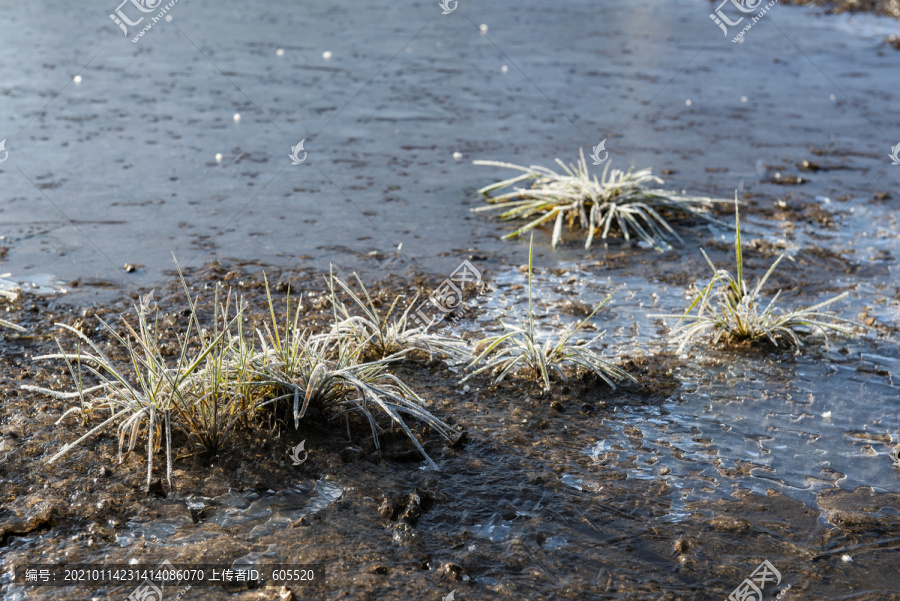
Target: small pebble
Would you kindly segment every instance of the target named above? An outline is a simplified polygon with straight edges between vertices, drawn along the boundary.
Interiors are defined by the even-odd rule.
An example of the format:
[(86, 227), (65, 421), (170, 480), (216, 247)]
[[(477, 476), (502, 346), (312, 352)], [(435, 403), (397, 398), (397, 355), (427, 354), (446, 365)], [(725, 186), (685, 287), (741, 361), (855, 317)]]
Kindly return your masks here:
[(73, 80), (75, 84), (80, 84), (82, 81), (82, 77), (79, 75), (75, 75), (77, 76), (74, 76)]
[(233, 116), (233, 119), (235, 123), (239, 123), (241, 119), (241, 117), (239, 113), (235, 113)]
[(446, 577), (452, 580), (456, 580), (456, 581), (464, 579), (463, 569), (458, 564), (452, 563), (447, 563), (442, 566), (442, 571)]
[(217, 153), (215, 156), (216, 163), (217, 162), (221, 162), (223, 158), (223, 156), (221, 153)]
[(459, 152), (454, 152), (452, 156), (453, 156), (454, 160), (461, 160), (463, 155)]
[(283, 51), (285, 50), (280, 48), (276, 50), (276, 55), (279, 56), (283, 56), (285, 51)]
[(323, 59), (327, 60), (331, 58), (332, 58), (333, 54), (331, 51), (324, 51), (322, 55)]
[(479, 27), (480, 31), (482, 34), (486, 34), (488, 31), (488, 25), (484, 24), (481, 24)]

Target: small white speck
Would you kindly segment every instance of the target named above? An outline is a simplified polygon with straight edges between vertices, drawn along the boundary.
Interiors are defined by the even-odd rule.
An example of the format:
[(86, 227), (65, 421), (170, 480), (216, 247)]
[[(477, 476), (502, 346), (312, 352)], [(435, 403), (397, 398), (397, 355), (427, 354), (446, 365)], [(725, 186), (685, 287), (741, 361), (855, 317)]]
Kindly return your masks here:
[(836, 96), (834, 94), (832, 94), (828, 96), (831, 101), (835, 101), (836, 100)]
[(217, 162), (221, 162), (223, 158), (223, 156), (221, 153), (217, 153), (215, 156), (216, 163)]
[(740, 100), (742, 104), (743, 103), (747, 103), (748, 102), (748, 98), (746, 96), (742, 96)]
[(506, 73), (508, 72), (508, 66), (506, 65), (502, 65), (501, 70), (501, 72)]
[(453, 156), (454, 160), (456, 160), (458, 161), (462, 159), (462, 153), (458, 152), (454, 152), (452, 156)]
[(171, 23), (173, 19), (171, 15), (166, 15), (165, 20), (167, 22)]
[(832, 415), (832, 413), (831, 411), (827, 411), (821, 414), (822, 419), (823, 418), (826, 419), (830, 419)]
[(239, 113), (235, 113), (233, 116), (233, 119), (235, 123), (239, 123), (241, 119), (241, 117)]
[(73, 80), (75, 84), (80, 84), (82, 81), (82, 77), (79, 75), (75, 75), (77, 76), (74, 76)]
[(279, 56), (283, 56), (285, 51), (283, 51), (285, 50), (280, 48), (276, 50), (276, 55)]
[(403, 243), (402, 242), (398, 244), (397, 251), (399, 253), (401, 252)]
[(686, 99), (685, 101), (685, 105), (687, 106), (691, 106), (692, 104), (692, 100), (690, 99)]
[(841, 560), (846, 563), (852, 562), (854, 560), (853, 559), (850, 555), (844, 554), (843, 556), (842, 554)]
[(481, 24), (479, 27), (481, 34), (486, 34), (488, 31), (488, 25), (484, 24)]
[(322, 55), (323, 59), (327, 60), (331, 58), (332, 58), (333, 54), (331, 51), (324, 51)]

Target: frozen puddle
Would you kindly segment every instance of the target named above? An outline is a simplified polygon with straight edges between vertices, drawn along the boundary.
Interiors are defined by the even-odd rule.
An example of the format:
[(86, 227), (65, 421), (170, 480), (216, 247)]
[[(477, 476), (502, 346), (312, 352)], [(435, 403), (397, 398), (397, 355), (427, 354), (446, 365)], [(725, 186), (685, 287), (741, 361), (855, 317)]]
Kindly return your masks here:
[(24, 293), (33, 294), (48, 294), (65, 293), (68, 291), (63, 287), (63, 283), (54, 276), (47, 274), (38, 274), (32, 275), (27, 278), (18, 278), (8, 273), (0, 275), (0, 291), (16, 294)]
[[(783, 363), (764, 355), (725, 354), (716, 365), (682, 370), (680, 376), (684, 387), (681, 397), (658, 407), (619, 407), (614, 415), (604, 418), (603, 425), (613, 434), (607, 439), (592, 442), (583, 450), (592, 463), (636, 479), (663, 478), (671, 488), (672, 516), (679, 514), (687, 502), (730, 498), (741, 489), (763, 495), (770, 488), (818, 509), (817, 492), (836, 486), (848, 491), (869, 486), (877, 491), (900, 492), (900, 475), (889, 458), (892, 441), (896, 444), (896, 401), (900, 395), (890, 376), (900, 367), (900, 358), (845, 348), (842, 352), (831, 350), (825, 358), (800, 357)], [(592, 490), (598, 481), (596, 474), (564, 475), (563, 482), (580, 490)]]
[[(833, 338), (827, 350), (815, 342), (803, 355), (708, 351), (700, 343), (691, 349), (674, 375), (682, 384), (680, 395), (659, 406), (618, 407), (602, 421), (609, 438), (584, 442), (583, 452), (589, 459), (587, 472), (562, 474), (561, 481), (575, 492), (598, 493), (603, 483), (600, 471), (617, 471), (632, 479), (664, 479), (671, 489), (669, 519), (681, 520), (690, 501), (730, 499), (742, 489), (763, 495), (773, 488), (816, 509), (818, 492), (834, 486), (847, 490), (871, 486), (875, 491), (900, 492), (900, 470), (892, 466), (888, 453), (898, 441), (896, 415), (900, 350), (890, 341), (879, 341), (870, 331), (857, 340)], [(666, 342), (654, 314), (683, 312), (685, 303), (684, 288), (634, 277), (599, 278), (570, 263), (553, 273), (537, 267), (534, 275), (535, 329), (541, 335), (582, 317), (559, 314), (554, 308), (574, 299), (592, 308), (617, 285), (621, 287), (611, 301), (591, 320), (608, 334), (599, 342), (605, 355), (622, 358), (638, 348), (649, 354)], [(527, 312), (527, 274), (511, 268), (494, 276), (494, 292), (482, 300), (471, 319), (458, 326), (471, 331), (493, 330), (500, 316), (506, 323), (515, 322)], [(839, 314), (849, 317), (863, 308), (866, 296), (857, 292), (834, 307)], [(501, 524), (490, 522), (476, 532), (492, 540), (503, 534)], [(598, 332), (587, 329), (578, 336), (594, 336)]]
[(260, 492), (254, 491), (240, 492), (230, 491), (226, 494), (211, 498), (191, 497), (185, 499), (184, 511), (176, 511), (159, 518), (151, 519), (138, 517), (128, 522), (129, 531), (116, 537), (119, 547), (126, 547), (141, 539), (165, 544), (169, 543), (183, 544), (220, 536), (220, 531), (205, 531), (196, 529), (207, 523), (227, 529), (237, 536), (251, 540), (270, 534), (275, 530), (285, 528), (300, 518), (318, 513), (340, 498), (344, 490), (336, 485), (319, 480), (313, 487), (301, 484), (285, 490)]

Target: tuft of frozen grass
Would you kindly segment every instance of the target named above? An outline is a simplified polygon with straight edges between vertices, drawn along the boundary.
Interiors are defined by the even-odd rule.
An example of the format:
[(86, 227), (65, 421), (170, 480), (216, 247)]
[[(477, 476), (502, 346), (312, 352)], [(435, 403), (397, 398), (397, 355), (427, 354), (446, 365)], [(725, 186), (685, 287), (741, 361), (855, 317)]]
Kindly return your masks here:
[(336, 327), (325, 335), (311, 336), (297, 328), (299, 309), (295, 312), (292, 326), (289, 321), (290, 311), (288, 306), (284, 328), (280, 333), (271, 297), (267, 292), (272, 327), (267, 324), (265, 334), (259, 334), (263, 350), (253, 358), (254, 385), (272, 388), (267, 404), (285, 400), (291, 402), (295, 429), (312, 404), (331, 419), (356, 413), (368, 421), (376, 448), (380, 450), (378, 422), (373, 411), (377, 409), (390, 418), (391, 423), (401, 428), (432, 467), (436, 466), (404, 420), (403, 415), (415, 418), (433, 429), (448, 440), (454, 440), (458, 435), (453, 429), (428, 411), (426, 403), (412, 389), (396, 376), (387, 372), (388, 364), (400, 358), (402, 354), (393, 354), (376, 361), (361, 361), (360, 356), (370, 339), (356, 341), (357, 331)]
[[(15, 330), (21, 332), (26, 332), (25, 328), (7, 320), (0, 318), (0, 326)], [(0, 296), (9, 300), (15, 300), (18, 298), (18, 294), (13, 291), (0, 289)], [(0, 278), (7, 278), (11, 276), (10, 272), (4, 274), (0, 274)]]
[[(100, 319), (103, 328), (124, 350), (129, 362), (129, 369), (123, 370), (101, 350), (100, 346), (78, 330), (65, 324), (55, 325), (76, 336), (79, 345), (74, 352), (64, 350), (60, 344), (60, 353), (38, 356), (36, 360), (61, 359), (66, 362), (77, 387), (75, 392), (65, 393), (24, 385), (23, 389), (42, 393), (61, 399), (79, 399), (81, 405), (68, 409), (56, 423), (62, 422), (70, 413), (109, 412), (109, 417), (73, 442), (66, 444), (47, 461), (51, 464), (86, 440), (113, 425), (117, 426), (120, 462), (126, 438), (128, 453), (135, 448), (141, 426), (147, 424), (147, 490), (152, 480), (153, 456), (165, 434), (167, 478), (172, 488), (172, 461), (171, 429), (173, 412), (183, 418), (192, 411), (196, 398), (204, 396), (196, 388), (196, 378), (204, 362), (216, 349), (224, 336), (224, 331), (211, 341), (198, 330), (195, 303), (191, 302), (191, 317), (183, 334), (179, 337), (180, 349), (174, 364), (167, 358), (161, 343), (158, 309), (152, 309), (143, 298), (141, 304), (135, 307), (137, 318), (136, 328), (123, 317), (120, 322), (126, 333), (121, 334), (110, 324)], [(84, 375), (90, 375), (100, 383), (86, 387)], [(82, 343), (91, 350), (82, 350)]]
[[(428, 332), (426, 326), (413, 327), (409, 319), (409, 312), (414, 305), (418, 297), (401, 313), (396, 307), (403, 296), (397, 296), (386, 312), (380, 312), (364, 285), (357, 275), (353, 274), (362, 293), (362, 297), (331, 272), (328, 283), (335, 320), (335, 331), (340, 336), (347, 336), (363, 346), (377, 357), (382, 358), (409, 350), (417, 350), (425, 352), (431, 356), (438, 355), (457, 362), (465, 361), (471, 358), (466, 345), (460, 340)], [(336, 285), (351, 298), (362, 315), (354, 315), (338, 296)]]
[(376, 449), (380, 450), (379, 434), (384, 429), (378, 424), (376, 410), (386, 415), (391, 423), (401, 428), (432, 468), (437, 468), (402, 416), (413, 417), (436, 431), (448, 440), (454, 440), (457, 434), (452, 428), (428, 411), (426, 403), (398, 377), (386, 371), (386, 367), (392, 358), (368, 362), (357, 362), (360, 348), (340, 348), (336, 357), (330, 358), (322, 352), (325, 341), (321, 339), (300, 350), (300, 357), (291, 370), (279, 357), (279, 348), (269, 348), (256, 359), (260, 362), (256, 369), (259, 376), (256, 384), (271, 387), (272, 395), (266, 402), (287, 401), (292, 404), (295, 428), (311, 406), (316, 407), (331, 419), (357, 414), (369, 424)]
[(767, 302), (762, 295), (763, 287), (785, 255), (780, 255), (754, 287), (749, 287), (743, 273), (739, 212), (738, 201), (735, 195), (735, 243), (736, 275), (716, 267), (701, 248), (703, 255), (713, 272), (713, 276), (703, 288), (699, 290), (683, 315), (659, 315), (654, 317), (679, 319), (671, 334), (672, 340), (677, 343), (679, 353), (707, 332), (712, 332), (711, 343), (766, 340), (777, 347), (781, 342), (798, 350), (801, 346), (800, 335), (807, 332), (820, 333), (827, 339), (828, 331), (850, 336), (857, 330), (857, 324), (839, 317), (823, 309), (847, 296), (848, 291), (813, 306), (787, 311), (778, 306), (780, 290)]
[(528, 305), (527, 316), (521, 325), (512, 325), (499, 321), (505, 333), (484, 338), (476, 344), (484, 350), (469, 364), (470, 369), (484, 363), (481, 367), (470, 373), (463, 381), (483, 372), (491, 372), (495, 377), (494, 383), (502, 381), (508, 374), (525, 369), (548, 393), (551, 387), (550, 374), (556, 372), (564, 382), (568, 379), (563, 369), (566, 364), (592, 372), (615, 389), (615, 382), (625, 379), (636, 381), (634, 377), (618, 367), (604, 360), (590, 347), (604, 336), (604, 331), (588, 341), (572, 342), (573, 338), (616, 292), (612, 292), (581, 322), (567, 326), (554, 336), (548, 336), (542, 340), (535, 334), (532, 301), (532, 270), (533, 238), (532, 234), (529, 250), (528, 277)]
[[(196, 347), (209, 350), (198, 367), (173, 398), (179, 426), (191, 442), (197, 443), (208, 452), (219, 451), (240, 426), (250, 426), (257, 411), (264, 406), (264, 401), (251, 394), (253, 388), (247, 383), (251, 378), (251, 360), (254, 349), (252, 336), (244, 333), (246, 303), (227, 292), (223, 301), (221, 285), (217, 285), (213, 305), (214, 314), (211, 332), (203, 327), (199, 319), (197, 302), (191, 300), (188, 288), (184, 285), (190, 308), (190, 318), (197, 336)], [(178, 337), (182, 354), (189, 339)]]
[[(181, 277), (189, 308), (187, 320), (175, 333), (166, 332), (150, 293), (135, 307), (136, 319), (113, 324), (100, 320), (105, 334), (123, 351), (124, 361), (113, 361), (100, 344), (69, 325), (56, 325), (76, 338), (76, 348), (66, 350), (58, 340), (59, 352), (35, 358), (64, 361), (75, 385), (73, 391), (61, 392), (29, 385), (22, 388), (79, 404), (66, 411), (57, 423), (78, 412), (86, 426), (94, 412), (103, 412), (104, 420), (74, 441), (63, 446), (47, 461), (51, 464), (86, 440), (113, 426), (117, 429), (120, 462), (124, 451), (131, 452), (145, 430), (147, 441), (147, 488), (152, 480), (154, 455), (165, 438), (167, 477), (172, 489), (172, 429), (182, 432), (193, 447), (198, 445), (209, 451), (219, 450), (239, 428), (254, 426), (262, 408), (288, 405), (296, 429), (311, 406), (330, 419), (345, 418), (349, 430), (349, 416), (356, 415), (369, 425), (376, 449), (380, 449), (379, 436), (386, 426), (402, 429), (432, 468), (436, 466), (406, 421), (411, 418), (431, 428), (450, 441), (459, 438), (456, 431), (429, 411), (426, 402), (388, 368), (405, 356), (405, 348), (432, 349), (460, 356), (465, 350), (464, 342), (432, 336), (406, 326), (405, 313), (398, 323), (389, 320), (396, 304), (382, 317), (364, 287), (365, 302), (335, 277), (329, 283), (335, 305), (335, 324), (323, 334), (312, 334), (300, 327), (302, 303), (292, 307), (289, 294), (283, 316), (277, 316), (271, 295), (266, 285), (269, 319), (254, 331), (245, 331), (246, 303), (217, 287), (209, 321)], [(365, 314), (353, 317), (336, 296), (336, 284), (348, 292)], [(374, 349), (383, 355), (375, 361), (364, 361), (363, 354)]]
[[(165, 436), (167, 477), (172, 488), (172, 427), (179, 429), (192, 441), (211, 451), (218, 451), (240, 425), (250, 425), (259, 409), (285, 401), (292, 405), (295, 429), (312, 405), (331, 418), (359, 414), (370, 426), (376, 448), (380, 450), (377, 411), (387, 416), (391, 424), (401, 427), (432, 468), (436, 466), (403, 418), (413, 417), (453, 441), (459, 434), (427, 410), (427, 404), (406, 383), (387, 371), (388, 364), (401, 358), (400, 353), (367, 363), (359, 359), (365, 343), (357, 343), (340, 328), (316, 337), (299, 328), (300, 303), (292, 313), (288, 296), (283, 327), (279, 323), (267, 288), (271, 321), (254, 333), (243, 331), (245, 304), (217, 289), (212, 324), (202, 327), (197, 299), (192, 299), (182, 278), (190, 309), (186, 326), (177, 336), (177, 357), (170, 359), (164, 350), (158, 309), (150, 308), (149, 296), (136, 307), (137, 324), (122, 319), (123, 334), (101, 319), (105, 332), (123, 348), (129, 367), (122, 370), (97, 344), (78, 330), (62, 323), (57, 326), (76, 336), (78, 347), (35, 358), (65, 360), (76, 387), (74, 392), (60, 392), (32, 386), (22, 388), (65, 400), (79, 400), (79, 405), (66, 411), (57, 423), (80, 411), (84, 422), (96, 411), (109, 412), (110, 416), (49, 458), (51, 464), (80, 444), (109, 427), (117, 426), (120, 462), (124, 451), (134, 450), (144, 424), (147, 432), (147, 488), (152, 481), (153, 457)], [(87, 378), (98, 382), (89, 386)]]
[[(705, 212), (714, 203), (726, 201), (720, 199), (683, 194), (648, 186), (664, 184), (663, 180), (653, 175), (650, 168), (635, 171), (632, 166), (628, 171), (613, 169), (607, 164), (600, 179), (590, 174), (581, 149), (578, 163), (567, 165), (556, 158), (562, 173), (540, 166), (525, 166), (493, 161), (473, 161), (477, 165), (499, 167), (522, 171), (521, 175), (486, 186), (478, 191), (486, 197), (491, 206), (475, 208), (475, 212), (501, 210), (500, 219), (530, 219), (526, 225), (507, 235), (503, 239), (513, 238), (546, 223), (553, 223), (552, 246), (557, 248), (564, 224), (570, 229), (577, 223), (588, 232), (584, 248), (589, 248), (596, 235), (606, 239), (613, 228), (617, 228), (627, 241), (632, 235), (660, 250), (674, 242), (682, 242), (681, 238), (663, 215), (669, 213), (694, 216), (712, 222), (717, 221)], [(514, 185), (513, 191), (491, 197), (490, 192)], [(530, 188), (514, 186), (521, 182), (530, 182)]]

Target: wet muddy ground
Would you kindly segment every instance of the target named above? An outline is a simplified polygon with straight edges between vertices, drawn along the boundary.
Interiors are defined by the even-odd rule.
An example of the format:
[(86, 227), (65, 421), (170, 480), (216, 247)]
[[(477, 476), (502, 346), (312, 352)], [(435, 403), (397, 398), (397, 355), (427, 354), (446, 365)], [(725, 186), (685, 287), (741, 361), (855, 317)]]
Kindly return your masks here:
[[(29, 587), (13, 582), (9, 569), (17, 563), (315, 564), (322, 577), (317, 587), (290, 587), (295, 599), (479, 599), (725, 599), (766, 559), (782, 577), (763, 591), (767, 599), (899, 599), (900, 479), (887, 454), (899, 438), (900, 300), (897, 206), (900, 171), (886, 156), (900, 138), (896, 20), (780, 4), (737, 45), (722, 39), (705, 0), (657, 1), (635, 7), (593, 2), (469, 4), (446, 16), (431, 2), (361, 6), (340, 2), (301, 11), (287, 5), (181, 3), (137, 45), (120, 37), (104, 3), (72, 15), (61, 2), (30, 3), (8, 11), (0, 93), (9, 157), (0, 167), (4, 185), (0, 258), (24, 291), (5, 316), (28, 329), (0, 339), (0, 599), (126, 599), (134, 587)], [(550, 165), (555, 156), (568, 160), (605, 137), (615, 167), (652, 165), (673, 188), (742, 199), (746, 272), (760, 276), (781, 252), (789, 256), (770, 281), (789, 304), (810, 304), (849, 289), (836, 311), (867, 326), (857, 339), (810, 343), (802, 355), (752, 348), (673, 351), (655, 314), (683, 310), (689, 287), (708, 270), (697, 248), (729, 267), (733, 233), (729, 228), (679, 220), (685, 243), (663, 254), (614, 238), (585, 252), (581, 232), (567, 233), (560, 251), (550, 250), (548, 231), (536, 235), (535, 283), (541, 329), (581, 318), (615, 286), (623, 286), (594, 322), (607, 332), (601, 351), (641, 380), (614, 392), (592, 378), (577, 378), (548, 396), (519, 378), (494, 387), (485, 378), (459, 385), (459, 369), (421, 356), (394, 368), (444, 419), (467, 434), (457, 446), (416, 430), (441, 470), (428, 470), (403, 436), (385, 436), (381, 455), (364, 429), (309, 419), (296, 431), (275, 413), (214, 457), (184, 449), (175, 466), (176, 492), (167, 493), (159, 454), (152, 494), (143, 493), (146, 460), (135, 452), (118, 464), (113, 434), (98, 436), (50, 468), (44, 461), (86, 430), (74, 416), (54, 425), (69, 404), (19, 389), (22, 383), (69, 389), (64, 365), (32, 359), (55, 348), (53, 322), (67, 323), (101, 338), (97, 318), (127, 314), (138, 295), (155, 288), (162, 310), (177, 321), (185, 308), (170, 261), (176, 253), (195, 292), (220, 282), (243, 293), (263, 319), (263, 271), (278, 291), (304, 292), (306, 326), (322, 328), (330, 315), (322, 278), (330, 263), (357, 271), (384, 299), (430, 293), (464, 258), (474, 262), (495, 291), (452, 330), (469, 339), (524, 309), (526, 242), (497, 240), (511, 226), (468, 212), (481, 202), (472, 191), (505, 174), (469, 164), (475, 158)], [(191, 588), (184, 599), (278, 599), (278, 588)], [(303, 137), (309, 160), (293, 167), (286, 154)], [(310, 456), (294, 467), (288, 451), (303, 439)], [(873, 3), (889, 15), (893, 2)]]
[[(174, 494), (159, 482), (150, 496), (144, 493), (145, 462), (137, 452), (118, 465), (114, 435), (99, 436), (51, 468), (41, 463), (82, 429), (77, 418), (53, 425), (68, 404), (16, 389), (23, 382), (68, 389), (61, 366), (29, 360), (52, 348), (50, 322), (67, 323), (91, 333), (98, 318), (126, 312), (132, 299), (80, 311), (49, 296), (22, 297), (10, 315), (31, 332), (3, 341), (4, 390), (2, 554), (7, 565), (39, 558), (49, 563), (139, 563), (315, 564), (323, 577), (317, 588), (291, 587), (296, 598), (439, 598), (455, 590), (458, 598), (568, 598), (723, 599), (766, 558), (782, 573), (780, 588), (799, 598), (889, 599), (899, 584), (893, 567), (900, 524), (900, 490), (886, 453), (896, 424), (896, 319), (889, 325), (879, 320), (862, 340), (829, 348), (814, 343), (805, 357), (743, 349), (678, 358), (663, 346), (645, 342), (659, 328), (639, 315), (644, 304), (626, 288), (599, 320), (610, 332), (607, 351), (642, 382), (613, 391), (592, 378), (579, 378), (548, 396), (519, 378), (495, 387), (482, 378), (461, 387), (456, 369), (423, 356), (393, 369), (430, 402), (437, 414), (467, 434), (455, 447), (424, 431), (420, 433), (441, 471), (423, 470), (421, 458), (402, 437), (386, 437), (383, 455), (376, 452), (364, 428), (355, 427), (349, 440), (342, 425), (305, 419), (298, 432), (272, 415), (215, 456), (200, 454), (176, 461)], [(575, 278), (565, 269), (538, 269), (539, 311), (548, 326), (556, 316), (578, 315), (593, 286), (573, 291), (574, 282), (602, 282), (601, 277)], [(240, 291), (257, 309), (265, 306), (261, 265), (216, 265), (187, 274), (197, 293), (219, 281)], [(319, 329), (330, 320), (320, 272), (267, 270), (276, 290), (305, 293), (304, 325)], [(464, 337), (493, 318), (495, 303), (508, 302), (510, 312), (523, 302), (522, 272), (512, 267), (496, 274), (496, 290), (477, 315), (455, 328)], [(439, 281), (434, 275), (381, 281), (380, 302), (430, 289)], [(86, 589), (24, 588), (5, 576), (6, 599), (84, 598)], [(190, 589), (183, 598), (277, 598), (278, 589), (244, 590), (240, 587)], [(810, 291), (841, 270), (820, 268), (784, 271), (785, 282)], [(185, 305), (174, 280), (158, 296), (166, 318), (176, 322)], [(656, 255), (621, 253), (631, 273), (651, 272)], [(87, 588), (92, 599), (126, 598), (130, 587)], [(287, 454), (302, 439), (310, 458), (295, 468)], [(828, 407), (840, 425), (833, 433), (813, 421)], [(714, 261), (727, 260), (727, 249), (711, 250)], [(672, 274), (666, 280), (687, 282), (687, 275)]]

